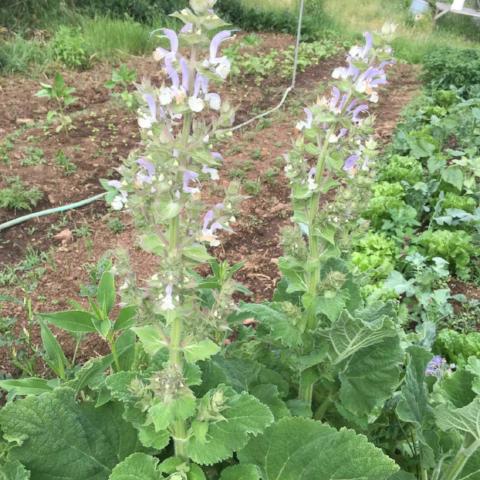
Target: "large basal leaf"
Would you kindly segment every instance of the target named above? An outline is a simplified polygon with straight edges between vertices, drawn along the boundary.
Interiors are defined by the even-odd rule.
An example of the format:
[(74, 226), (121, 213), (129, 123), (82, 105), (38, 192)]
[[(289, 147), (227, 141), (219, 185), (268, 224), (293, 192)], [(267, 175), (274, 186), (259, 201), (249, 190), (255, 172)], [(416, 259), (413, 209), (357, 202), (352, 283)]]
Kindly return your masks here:
[(386, 338), (399, 336), (395, 327), (391, 319), (393, 315), (390, 305), (388, 304), (379, 308), (371, 307), (356, 313), (355, 318), (345, 310), (340, 317), (324, 335), (328, 340), (330, 344), (330, 358), (334, 364), (340, 364), (356, 353), (356, 352), (382, 342)]
[(26, 470), (24, 466), (20, 462), (16, 461), (7, 461), (4, 465), (0, 465), (0, 480), (30, 480), (30, 472)]
[(113, 467), (138, 449), (137, 434), (133, 427), (122, 419), (122, 405), (111, 403), (97, 409), (90, 403), (79, 403), (75, 401), (73, 389), (61, 388), (52, 392), (14, 402), (0, 410), (0, 428), (8, 441), (19, 443), (11, 449), (10, 456), (24, 465), (30, 471), (34, 480), (107, 480)]
[(243, 464), (245, 465), (236, 465), (228, 467), (221, 472), (220, 480), (261, 480), (258, 469), (255, 465)]
[(463, 469), (458, 479), (459, 480), (477, 480), (480, 476), (480, 452), (478, 449), (469, 459)]
[(356, 418), (365, 422), (373, 421), (380, 414), (386, 400), (390, 398), (398, 385), (400, 374), (400, 366), (405, 354), (400, 345), (400, 340), (397, 336), (383, 338), (381, 342), (356, 352), (347, 363), (345, 368), (339, 376), (341, 382), (340, 395), (340, 400), (343, 406)]
[(464, 407), (456, 409), (452, 408), (447, 405), (440, 405), (435, 410), (436, 423), (442, 430), (447, 431), (453, 430), (473, 438), (474, 441), (480, 444), (480, 397), (477, 397), (468, 405)]
[(266, 303), (262, 304), (243, 304), (240, 308), (238, 314), (243, 316), (248, 315), (260, 322), (263, 326), (269, 330), (274, 340), (279, 342), (288, 347), (292, 347), (300, 345), (302, 341), (300, 331), (295, 325), (294, 319), (291, 314), (288, 314), (283, 311), (281, 303)]
[(159, 460), (149, 455), (141, 453), (134, 453), (116, 466), (113, 470), (108, 480), (159, 480), (165, 477), (159, 472), (158, 467)]
[(398, 469), (397, 465), (379, 449), (367, 441), (366, 437), (346, 429), (338, 431), (329, 426), (309, 419), (295, 418), (284, 418), (272, 426), (262, 435), (252, 440), (238, 455), (241, 463), (257, 465), (261, 470), (263, 480), (388, 480)]
[(431, 418), (433, 413), (428, 401), (428, 395), (425, 383), (425, 371), (429, 362), (432, 358), (432, 354), (420, 347), (413, 346), (408, 349), (408, 364), (406, 372), (404, 385), (401, 391), (401, 397), (396, 409), (397, 414), (400, 419), (405, 422), (414, 423), (419, 429)]
[[(212, 399), (217, 398), (216, 403), (219, 417), (210, 422), (202, 418), (197, 419), (197, 424), (204, 424), (205, 430), (204, 438), (196, 434), (192, 435), (188, 441), (187, 448), (189, 457), (197, 463), (203, 465), (210, 465), (226, 459), (232, 456), (233, 452), (238, 451), (246, 445), (251, 435), (256, 435), (261, 433), (273, 422), (274, 418), (268, 407), (251, 395), (244, 393), (238, 394), (233, 389), (223, 386), (213, 392), (209, 392), (207, 396)], [(223, 397), (222, 401), (217, 399)]]

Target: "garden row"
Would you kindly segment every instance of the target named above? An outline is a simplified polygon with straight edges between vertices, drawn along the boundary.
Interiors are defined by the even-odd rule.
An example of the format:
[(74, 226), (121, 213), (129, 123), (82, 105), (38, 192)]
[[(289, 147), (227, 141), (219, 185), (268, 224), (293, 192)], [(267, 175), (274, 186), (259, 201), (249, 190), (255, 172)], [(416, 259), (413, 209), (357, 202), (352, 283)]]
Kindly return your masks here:
[[(218, 180), (223, 157), (214, 148), (216, 134), (223, 138), (232, 120), (232, 107), (219, 96), (217, 84), (226, 77), (231, 67), (229, 57), (219, 54), (219, 45), (231, 35), (208, 12), (214, 1), (191, 0), (191, 8), (178, 16), (186, 24), (179, 35), (168, 29), (161, 31), (169, 42), (156, 52), (170, 81), (158, 87), (142, 83), (138, 97), (142, 142), (119, 169), (121, 179), (104, 182), (108, 201), (114, 209), (128, 208), (134, 220), (141, 249), (159, 258), (153, 276), (139, 285), (125, 256), (105, 268), (87, 308), (39, 315), (46, 361), (55, 377), (2, 380), (0, 386), (9, 392), (8, 403), (0, 411), (0, 471), (6, 479), (74, 479), (269, 480), (361, 478), (368, 480), (455, 480), (476, 478), (480, 471), (480, 399), (478, 358), (465, 350), (457, 366), (435, 352), (436, 331), (446, 319), (448, 289), (436, 287), (452, 275), (475, 282), (475, 251), (457, 255), (433, 242), (422, 241), (425, 235), (447, 237), (461, 231), (477, 242), (478, 179), (474, 170), (479, 119), (474, 86), (462, 92), (431, 90), (414, 113), (407, 114), (383, 162), (379, 160), (369, 105), (377, 101), (391, 64), (391, 50), (385, 43), (393, 33), (390, 28), (350, 50), (346, 64), (334, 69), (332, 86), (297, 122), (298, 133), (284, 163), (291, 191), (292, 223), (283, 233), (283, 256), (277, 260), (282, 276), (270, 302), (233, 302), (234, 295), (249, 292), (233, 278), (241, 266), (218, 261), (210, 255), (235, 221), (236, 206), (244, 198), (233, 181), (220, 201), (205, 195), (206, 186)], [(108, 345), (109, 353), (78, 366), (66, 357), (51, 330), (53, 326), (71, 333), (79, 344), (86, 334), (97, 333)], [(178, 43), (191, 49), (190, 55), (182, 56)], [(381, 242), (390, 246), (379, 253), (373, 249)], [(197, 272), (207, 264), (211, 269), (205, 277)], [(369, 244), (359, 237), (366, 231)]]

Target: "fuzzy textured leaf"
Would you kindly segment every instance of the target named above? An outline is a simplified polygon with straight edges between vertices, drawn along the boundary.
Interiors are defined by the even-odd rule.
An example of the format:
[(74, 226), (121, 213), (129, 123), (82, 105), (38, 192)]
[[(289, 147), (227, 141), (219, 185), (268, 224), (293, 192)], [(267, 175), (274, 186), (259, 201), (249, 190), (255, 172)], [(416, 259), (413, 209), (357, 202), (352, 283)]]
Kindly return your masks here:
[(62, 477), (71, 480), (107, 480), (113, 467), (138, 449), (137, 435), (133, 427), (122, 419), (122, 405), (112, 403), (96, 409), (92, 403), (76, 403), (74, 396), (74, 390), (62, 388), (49, 393), (11, 403), (0, 410), (0, 427), (3, 431), (5, 439), (19, 444), (11, 447), (10, 457), (19, 461), (29, 470), (35, 480), (57, 480)]
[(284, 418), (272, 426), (262, 435), (250, 441), (246, 448), (239, 452), (240, 463), (255, 464), (262, 470), (262, 480), (388, 480), (398, 469), (397, 465), (379, 449), (367, 441), (366, 437), (346, 429), (338, 431), (329, 426), (309, 419), (295, 418)]
[(196, 435), (191, 437), (187, 445), (188, 456), (197, 463), (204, 465), (210, 465), (228, 458), (247, 444), (250, 435), (256, 435), (262, 433), (274, 420), (273, 416), (269, 409), (253, 396), (245, 393), (237, 394), (233, 389), (226, 387), (220, 387), (224, 395), (224, 404), (221, 411), (221, 419), (209, 422), (205, 440)]
[(116, 466), (113, 470), (108, 480), (158, 480), (164, 478), (158, 470), (158, 459), (142, 453), (134, 453)]

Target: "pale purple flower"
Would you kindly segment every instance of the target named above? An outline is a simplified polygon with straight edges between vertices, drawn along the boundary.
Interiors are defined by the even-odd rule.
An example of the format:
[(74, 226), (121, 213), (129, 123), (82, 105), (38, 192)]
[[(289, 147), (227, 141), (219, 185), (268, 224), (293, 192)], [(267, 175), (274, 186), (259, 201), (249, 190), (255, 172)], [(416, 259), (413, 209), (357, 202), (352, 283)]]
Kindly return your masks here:
[(214, 221), (214, 210), (209, 210), (205, 215), (203, 221), (203, 227), (201, 232), (200, 241), (208, 242), (212, 246), (218, 246), (220, 243), (215, 233), (219, 230), (225, 229), (219, 222)]
[(218, 170), (217, 169), (206, 166), (203, 166), (202, 171), (202, 172), (211, 176), (209, 177), (213, 180), (219, 180)]
[(210, 47), (210, 63), (214, 64), (219, 62), (220, 58), (217, 58), (218, 50), (221, 44), (226, 40), (231, 37), (231, 31), (224, 30), (218, 33), (214, 36), (211, 42)]
[(209, 104), (210, 108), (213, 110), (219, 111), (221, 107), (221, 98), (219, 94), (217, 93), (209, 93), (205, 95), (205, 100), (210, 103)]
[(175, 91), (179, 91), (180, 83), (179, 76), (176, 70), (173, 66), (172, 58), (168, 57), (166, 58), (165, 59), (165, 68), (166, 72), (170, 79), (172, 83), (172, 86)]
[(152, 184), (154, 179), (155, 170), (155, 166), (149, 161), (142, 157), (136, 161), (138, 165), (147, 172), (146, 174), (141, 171), (137, 173), (137, 182), (141, 185), (148, 184)]
[(362, 119), (361, 114), (367, 112), (368, 112), (368, 105), (364, 104), (357, 106), (352, 112), (352, 121), (355, 123), (359, 123)]
[(218, 152), (212, 152), (211, 154), (213, 158), (214, 158), (220, 162), (224, 162), (222, 161), (224, 160), (222, 155)]
[(356, 167), (360, 159), (360, 155), (356, 154), (352, 154), (352, 155), (348, 157), (344, 164), (343, 169), (345, 171), (349, 173), (352, 173)]
[(185, 193), (194, 194), (199, 193), (200, 189), (196, 187), (192, 187), (190, 186), (190, 182), (195, 181), (197, 181), (199, 175), (195, 172), (188, 170), (186, 170), (183, 175), (183, 190)]
[(163, 297), (161, 297), (162, 301), (160, 306), (161, 310), (166, 311), (170, 311), (175, 309), (175, 306), (173, 300), (173, 286), (170, 284), (168, 284), (165, 289), (165, 293)]
[(305, 121), (301, 121), (297, 123), (296, 128), (301, 131), (301, 130), (308, 129), (312, 128), (313, 122), (313, 115), (312, 111), (308, 108), (305, 108), (304, 111), (306, 115), (306, 119)]
[(187, 23), (181, 28), (180, 32), (183, 33), (192, 33), (193, 31), (193, 24), (191, 23)]
[(170, 43), (170, 50), (165, 49), (161, 47), (157, 48), (154, 53), (154, 57), (157, 61), (161, 61), (165, 58), (169, 58), (173, 59), (177, 56), (179, 45), (179, 41), (176, 32), (170, 29), (164, 28), (162, 30), (165, 37), (167, 37)]
[(446, 370), (448, 369), (446, 360), (442, 357), (436, 354), (428, 364), (425, 371), (425, 375), (430, 376), (435, 376), (439, 378), (442, 377)]
[(152, 94), (145, 94), (143, 97), (147, 103), (149, 111), (144, 113), (139, 117), (138, 122), (140, 127), (147, 129), (151, 128), (154, 123), (157, 122), (157, 109), (156, 102)]
[(210, 58), (205, 62), (204, 66), (208, 68), (208, 67), (215, 66), (215, 71), (222, 79), (226, 79), (230, 72), (231, 66), (231, 62), (226, 56), (218, 57), (218, 51), (220, 46), (222, 42), (231, 37), (231, 31), (221, 31), (213, 37), (210, 46)]
[(110, 180), (109, 182), (108, 180), (108, 185), (114, 188), (119, 190), (122, 186), (121, 182), (117, 180)]

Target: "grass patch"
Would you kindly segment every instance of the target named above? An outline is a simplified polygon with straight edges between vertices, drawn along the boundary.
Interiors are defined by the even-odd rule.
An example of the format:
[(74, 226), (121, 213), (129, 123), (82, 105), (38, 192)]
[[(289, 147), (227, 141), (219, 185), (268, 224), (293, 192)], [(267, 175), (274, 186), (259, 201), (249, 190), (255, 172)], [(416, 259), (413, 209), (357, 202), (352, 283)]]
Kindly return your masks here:
[(86, 50), (91, 53), (94, 57), (102, 61), (106, 60), (119, 59), (128, 55), (143, 55), (152, 51), (156, 41), (150, 34), (153, 28), (130, 20), (126, 20), (114, 19), (106, 17), (98, 17), (94, 19), (86, 18), (82, 23), (81, 34), (83, 38)]
[(0, 72), (5, 74), (24, 73), (28, 71), (33, 63), (40, 68), (44, 68), (48, 63), (52, 61), (52, 51), (45, 42), (36, 40), (27, 40), (20, 35), (16, 35), (12, 38), (0, 43)]

